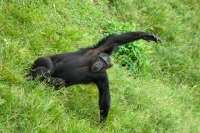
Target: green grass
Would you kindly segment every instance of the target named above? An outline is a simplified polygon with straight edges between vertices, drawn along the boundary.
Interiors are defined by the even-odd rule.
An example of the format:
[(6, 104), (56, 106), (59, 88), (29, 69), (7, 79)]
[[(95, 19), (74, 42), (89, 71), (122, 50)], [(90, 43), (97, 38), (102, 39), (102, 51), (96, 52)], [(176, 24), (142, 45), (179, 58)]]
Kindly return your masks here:
[[(165, 1), (151, 0), (138, 1), (126, 0), (127, 1), (119, 0), (113, 1), (87, 0), (83, 1), (79, 0), (46, 0), (40, 1), (24, 0), (1, 0), (0, 3), (0, 132), (5, 133), (28, 132), (39, 132), (43, 133), (56, 132), (79, 132), (94, 132), (111, 133), (120, 132), (125, 133), (129, 132), (144, 133), (156, 132), (183, 133), (200, 133), (200, 127), (200, 47), (199, 40), (200, 28), (199, 24), (200, 20), (198, 16), (200, 14), (198, 0), (180, 0), (176, 1), (172, 0)], [(139, 30), (153, 33), (158, 35), (162, 40), (161, 44), (150, 43), (142, 41), (136, 42), (139, 44), (145, 44), (146, 52), (143, 56), (148, 69), (140, 72), (139, 76), (135, 77), (133, 73), (120, 65), (118, 60), (112, 56), (113, 67), (108, 70), (110, 82), (110, 89), (112, 97), (112, 105), (106, 125), (104, 127), (99, 124), (98, 91), (95, 85), (78, 85), (56, 91), (51, 87), (45, 84), (34, 81), (26, 81), (24, 76), (35, 59), (39, 56), (47, 55), (64, 52), (74, 51), (82, 47), (91, 46), (108, 33), (125, 31), (127, 30)]]

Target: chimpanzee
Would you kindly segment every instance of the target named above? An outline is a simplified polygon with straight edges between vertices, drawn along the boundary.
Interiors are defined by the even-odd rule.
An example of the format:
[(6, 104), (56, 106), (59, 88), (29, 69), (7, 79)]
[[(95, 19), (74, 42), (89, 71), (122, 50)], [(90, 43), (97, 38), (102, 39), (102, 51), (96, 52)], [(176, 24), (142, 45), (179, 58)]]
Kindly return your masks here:
[(111, 98), (109, 90), (109, 82), (106, 70), (112, 66), (109, 55), (110, 56), (118, 46), (134, 41), (141, 39), (148, 41), (162, 42), (159, 38), (153, 34), (151, 34), (144, 32), (126, 32), (126, 33), (110, 35), (100, 41), (94, 46), (81, 49), (75, 52), (65, 53), (42, 57), (40, 57), (33, 63), (31, 71), (26, 75), (34, 80), (38, 76), (39, 80), (48, 82), (49, 83), (53, 83), (57, 88), (61, 86), (65, 86), (66, 87), (71, 86), (77, 84), (83, 84), (94, 83), (97, 85), (99, 92), (99, 98), (100, 118), (100, 122), (106, 121), (110, 107), (110, 102)]

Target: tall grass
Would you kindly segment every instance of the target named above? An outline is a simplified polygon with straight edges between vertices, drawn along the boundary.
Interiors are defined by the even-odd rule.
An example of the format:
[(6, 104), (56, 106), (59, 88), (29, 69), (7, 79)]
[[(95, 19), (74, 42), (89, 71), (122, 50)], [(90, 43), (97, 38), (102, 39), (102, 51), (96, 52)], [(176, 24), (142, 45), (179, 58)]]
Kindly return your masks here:
[[(112, 1), (88, 0), (82, 1), (78, 0), (74, 1), (70, 0), (37, 0), (33, 1), (29, 0), (20, 1), (14, 0), (1, 0), (0, 3), (0, 132), (6, 133), (13, 132), (112, 132), (135, 132), (139, 133), (150, 132), (177, 132), (196, 133), (200, 132), (200, 86), (199, 35), (200, 29), (199, 25), (200, 19), (198, 16), (199, 12), (198, 0), (166, 1), (151, 0), (136, 1), (128, 0), (124, 1), (120, 0)], [(56, 91), (51, 87), (45, 84), (34, 81), (26, 81), (24, 76), (30, 67), (33, 61), (39, 56), (54, 54), (64, 52), (74, 51), (82, 47), (90, 46), (109, 33), (115, 32), (119, 33), (128, 30), (137, 30), (149, 32), (156, 34), (163, 40), (161, 44), (150, 43), (143, 41), (136, 42), (135, 45), (142, 47), (144, 51), (139, 53), (142, 58), (137, 59), (146, 65), (145, 71), (136, 71), (140, 76), (133, 76), (134, 73), (122, 67), (118, 60), (115, 56), (111, 56), (115, 66), (108, 70), (110, 82), (110, 87), (112, 98), (112, 104), (106, 126), (102, 127), (99, 123), (98, 92), (95, 85), (78, 85)], [(122, 62), (127, 59), (119, 55), (121, 48), (117, 54)], [(130, 58), (134, 55), (130, 52)], [(135, 68), (141, 68), (138, 64)]]

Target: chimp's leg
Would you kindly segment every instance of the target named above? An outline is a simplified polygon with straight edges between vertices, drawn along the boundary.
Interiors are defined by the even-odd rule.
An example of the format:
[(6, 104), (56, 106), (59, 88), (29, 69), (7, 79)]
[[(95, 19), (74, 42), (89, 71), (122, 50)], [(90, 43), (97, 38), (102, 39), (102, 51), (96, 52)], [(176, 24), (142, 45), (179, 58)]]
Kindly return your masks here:
[(61, 78), (55, 77), (50, 76), (55, 72), (55, 67), (52, 61), (49, 57), (41, 57), (39, 58), (35, 61), (29, 74), (27, 74), (27, 77), (32, 77), (30, 78), (35, 79), (38, 75), (40, 81), (44, 81), (44, 80), (48, 83), (50, 83), (58, 87), (59, 86), (65, 85), (65, 81)]

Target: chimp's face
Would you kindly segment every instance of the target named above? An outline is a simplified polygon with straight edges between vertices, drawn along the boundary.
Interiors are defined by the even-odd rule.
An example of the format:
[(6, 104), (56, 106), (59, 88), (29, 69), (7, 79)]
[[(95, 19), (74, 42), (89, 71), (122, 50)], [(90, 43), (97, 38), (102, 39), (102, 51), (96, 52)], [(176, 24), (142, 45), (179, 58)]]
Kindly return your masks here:
[(109, 55), (105, 53), (100, 53), (98, 54), (92, 58), (92, 62), (91, 71), (94, 72), (104, 72), (109, 68), (112, 66)]

